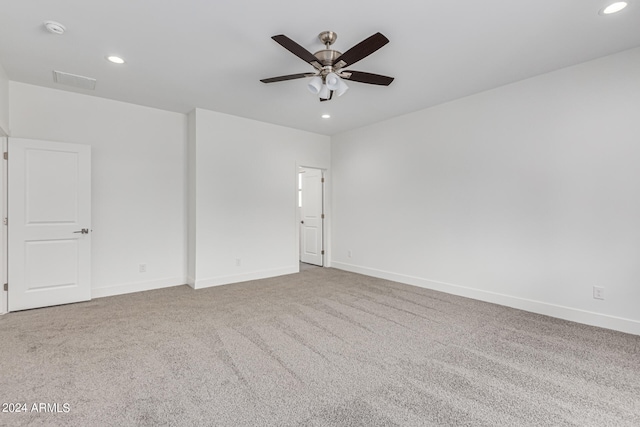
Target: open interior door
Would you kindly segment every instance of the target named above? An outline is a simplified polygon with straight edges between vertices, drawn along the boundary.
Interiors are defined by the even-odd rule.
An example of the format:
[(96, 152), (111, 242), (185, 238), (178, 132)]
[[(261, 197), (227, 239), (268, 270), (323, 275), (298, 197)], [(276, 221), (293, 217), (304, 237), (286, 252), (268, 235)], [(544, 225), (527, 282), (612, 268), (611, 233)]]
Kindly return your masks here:
[(26, 139), (9, 138), (8, 153), (8, 299), (9, 311), (13, 311), (89, 300), (91, 295), (91, 146)]
[(314, 265), (323, 266), (323, 174), (321, 169), (301, 168), (301, 219), (300, 236), (301, 240), (300, 257), (300, 261)]

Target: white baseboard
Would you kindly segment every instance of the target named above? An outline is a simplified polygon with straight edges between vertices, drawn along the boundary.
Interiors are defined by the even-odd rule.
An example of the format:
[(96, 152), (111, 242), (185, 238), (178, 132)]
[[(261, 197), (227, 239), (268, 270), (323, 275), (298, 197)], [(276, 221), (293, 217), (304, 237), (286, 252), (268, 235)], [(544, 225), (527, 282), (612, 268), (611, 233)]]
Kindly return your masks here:
[(334, 268), (361, 274), (452, 294), (492, 303), (580, 323), (619, 331), (636, 335), (640, 335), (640, 321), (612, 316), (604, 314), (563, 306), (478, 289), (396, 273), (334, 261), (331, 266)]
[(175, 278), (171, 278), (148, 281), (127, 283), (98, 288), (93, 288), (91, 294), (92, 298), (98, 298), (119, 295), (137, 292), (159, 289), (170, 287), (184, 285), (188, 281), (183, 277), (179, 277)]
[(216, 286), (261, 279), (296, 273), (299, 273), (299, 265), (294, 266), (285, 267), (238, 274), (235, 275), (219, 276), (211, 278), (196, 280), (195, 283), (194, 289), (201, 289)]
[(191, 276), (187, 276), (187, 278), (186, 282), (190, 287), (195, 289), (195, 278)]

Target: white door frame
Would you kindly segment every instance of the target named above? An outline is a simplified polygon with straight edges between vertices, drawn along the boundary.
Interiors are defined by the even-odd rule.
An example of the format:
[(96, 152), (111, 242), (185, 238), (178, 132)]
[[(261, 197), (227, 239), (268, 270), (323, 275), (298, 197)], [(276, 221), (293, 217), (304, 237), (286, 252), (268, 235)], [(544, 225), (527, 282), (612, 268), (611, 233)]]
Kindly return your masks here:
[[(0, 315), (8, 313), (8, 292), (4, 290), (4, 284), (8, 282), (7, 270), (8, 256), (7, 224), (5, 219), (7, 218), (7, 203), (8, 197), (7, 181), (8, 168), (7, 161), (2, 157), (2, 166), (0, 169), (0, 184), (2, 195), (2, 211), (1, 216), (2, 220), (1, 247), (2, 258), (0, 270), (0, 287)], [(8, 150), (8, 140), (7, 135), (3, 136), (2, 130), (0, 128), (0, 139), (2, 142), (2, 153), (6, 153)]]
[(324, 252), (323, 263), (323, 267), (331, 267), (330, 254), (331, 243), (330, 238), (331, 217), (330, 193), (331, 183), (330, 170), (327, 168), (306, 164), (296, 163), (295, 168), (294, 181), (294, 187), (295, 201), (294, 205), (295, 213), (295, 244), (294, 248), (295, 254), (295, 264), (299, 270), (300, 256), (300, 210), (298, 206), (298, 181), (300, 168), (304, 168), (317, 169), (322, 171), (324, 179), (323, 192), (323, 208), (325, 217), (323, 223), (322, 235)]

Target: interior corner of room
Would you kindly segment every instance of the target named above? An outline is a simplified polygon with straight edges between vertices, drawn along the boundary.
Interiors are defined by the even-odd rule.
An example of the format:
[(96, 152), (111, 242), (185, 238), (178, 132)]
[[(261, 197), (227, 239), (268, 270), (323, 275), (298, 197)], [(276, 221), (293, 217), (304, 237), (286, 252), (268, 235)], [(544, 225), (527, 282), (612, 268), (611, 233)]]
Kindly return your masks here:
[[(188, 284), (196, 289), (299, 272), (301, 237), (312, 235), (301, 232), (297, 197), (300, 166), (330, 173), (325, 189), (323, 214), (328, 217), (319, 248), (327, 253), (322, 265), (437, 290), (615, 330), (640, 334), (640, 317), (636, 303), (640, 298), (638, 201), (640, 147), (637, 143), (640, 90), (640, 48), (634, 48), (342, 133), (323, 135), (200, 108), (184, 114), (9, 80), (3, 70), (0, 74), (0, 130), (11, 139), (34, 139), (92, 146), (91, 293), (93, 298)], [(6, 311), (7, 293), (3, 290), (2, 309)]]

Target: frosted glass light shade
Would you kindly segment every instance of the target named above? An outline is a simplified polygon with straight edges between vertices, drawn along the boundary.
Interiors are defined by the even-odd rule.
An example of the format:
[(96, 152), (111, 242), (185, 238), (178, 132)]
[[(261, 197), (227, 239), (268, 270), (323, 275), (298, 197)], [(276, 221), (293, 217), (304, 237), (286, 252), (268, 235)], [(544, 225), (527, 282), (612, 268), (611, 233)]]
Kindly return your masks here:
[(334, 73), (328, 73), (326, 77), (326, 83), (327, 87), (331, 90), (337, 90), (339, 85), (340, 79), (338, 75)]
[(323, 85), (322, 79), (318, 76), (314, 76), (309, 82), (307, 86), (310, 92), (314, 94), (318, 94), (320, 92)]
[(337, 74), (333, 73), (329, 73), (326, 77), (326, 84), (329, 89), (334, 91), (339, 97), (343, 94), (348, 90), (348, 86)]
[(324, 84), (320, 90), (319, 95), (320, 98), (323, 99), (328, 99), (330, 96), (330, 90), (326, 84)]
[(341, 79), (340, 79), (338, 84), (338, 88), (335, 91), (335, 92), (338, 96), (342, 96), (349, 88), (347, 84)]

